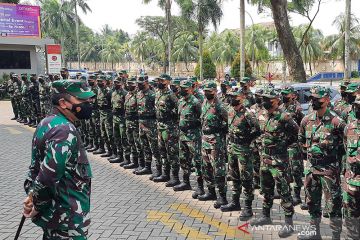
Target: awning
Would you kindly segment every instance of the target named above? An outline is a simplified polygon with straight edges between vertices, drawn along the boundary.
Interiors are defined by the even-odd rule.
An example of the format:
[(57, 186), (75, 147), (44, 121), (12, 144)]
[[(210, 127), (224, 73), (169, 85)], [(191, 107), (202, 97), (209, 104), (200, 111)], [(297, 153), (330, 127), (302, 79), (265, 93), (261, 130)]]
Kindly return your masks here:
[(19, 45), (38, 46), (43, 46), (47, 44), (54, 44), (54, 39), (44, 38), (45, 39), (31, 38), (20, 38), (4, 37), (0, 37), (0, 44), (13, 45)]

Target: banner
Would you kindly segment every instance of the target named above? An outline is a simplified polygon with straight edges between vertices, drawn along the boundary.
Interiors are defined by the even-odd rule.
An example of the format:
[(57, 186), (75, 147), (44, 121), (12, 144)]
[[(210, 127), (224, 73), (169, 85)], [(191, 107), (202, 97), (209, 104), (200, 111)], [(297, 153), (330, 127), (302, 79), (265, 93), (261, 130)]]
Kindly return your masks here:
[(3, 3), (0, 3), (0, 37), (22, 37), (41, 38), (40, 21), (40, 6), (19, 5)]
[(62, 64), (61, 57), (61, 45), (57, 44), (53, 44), (55, 45), (46, 45), (47, 61), (47, 70), (48, 74), (59, 74), (61, 69)]

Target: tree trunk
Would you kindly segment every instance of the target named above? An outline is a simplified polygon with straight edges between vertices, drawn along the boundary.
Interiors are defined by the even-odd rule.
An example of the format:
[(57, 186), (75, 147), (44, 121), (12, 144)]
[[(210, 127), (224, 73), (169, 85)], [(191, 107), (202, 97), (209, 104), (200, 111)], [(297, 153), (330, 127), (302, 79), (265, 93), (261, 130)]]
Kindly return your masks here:
[(245, 75), (245, 0), (240, 0), (240, 79), (242, 79)]
[(199, 34), (199, 57), (200, 77), (200, 81), (203, 81), (203, 33), (200, 29)]
[(79, 22), (77, 8), (77, 0), (75, 3), (75, 9), (76, 21), (75, 25), (76, 23), (76, 35), (77, 43), (78, 59), (78, 68), (80, 71), (81, 67), (80, 52), (80, 48), (79, 31)]
[(309, 52), (309, 64), (310, 76), (312, 76), (313, 75), (312, 68), (311, 64), (312, 62), (310, 51)]
[(167, 38), (168, 44), (168, 63), (168, 74), (171, 75), (171, 1), (173, 0), (167, 0), (166, 3), (166, 16), (168, 32), (168, 40)]
[(345, 64), (344, 79), (347, 80), (351, 78), (351, 69), (350, 50), (350, 33), (351, 13), (351, 0), (346, 0), (345, 20), (345, 58), (344, 60)]
[(306, 75), (302, 58), (296, 44), (289, 22), (287, 11), (287, 0), (270, 0), (273, 17), (278, 37), (283, 50), (284, 56), (287, 62), (289, 69), (289, 73), (295, 81), (306, 82)]

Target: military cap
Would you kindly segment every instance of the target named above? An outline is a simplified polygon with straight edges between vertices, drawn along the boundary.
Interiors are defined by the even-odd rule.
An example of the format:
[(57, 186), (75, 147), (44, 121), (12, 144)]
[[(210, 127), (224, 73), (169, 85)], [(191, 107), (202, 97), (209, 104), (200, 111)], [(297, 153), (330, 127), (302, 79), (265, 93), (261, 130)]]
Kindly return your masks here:
[(285, 94), (286, 95), (291, 93), (295, 93), (295, 89), (291, 86), (287, 85), (288, 86), (284, 86), (281, 90), (281, 94)]
[(106, 80), (109, 81), (113, 80), (112, 76), (110, 75), (105, 75)]
[(248, 83), (252, 80), (248, 77), (243, 77), (240, 81), (240, 83)]
[(83, 74), (81, 72), (77, 72), (76, 75), (77, 76), (81, 76)]
[(169, 80), (170, 82), (172, 80), (171, 76), (167, 74), (161, 74), (157, 79)]
[(136, 77), (134, 76), (130, 77), (127, 81), (129, 83), (136, 83), (137, 81)]
[(123, 74), (127, 74), (127, 70), (121, 70), (122, 75)]
[(280, 93), (279, 90), (272, 87), (269, 87), (265, 88), (263, 93), (262, 96), (266, 98), (276, 98), (280, 97)]
[(193, 83), (192, 80), (184, 80), (180, 82), (180, 87), (187, 88), (192, 87)]
[(27, 73), (21, 73), (21, 76), (26, 76), (27, 78)]
[(114, 83), (117, 82), (122, 82), (122, 79), (118, 77), (114, 79)]
[(204, 84), (204, 88), (202, 89), (207, 90), (211, 90), (209, 91), (215, 90), (217, 89), (217, 85), (215, 81), (208, 81)]
[(70, 79), (75, 80), (73, 79), (77, 79), (75, 75), (71, 76), (70, 75)]
[(171, 83), (173, 85), (175, 85), (180, 86), (181, 80), (178, 78), (176, 78), (172, 80)]
[(244, 92), (242, 90), (238, 90), (236, 91), (232, 91), (228, 93), (229, 95), (234, 96), (239, 96), (244, 95)]
[(355, 100), (354, 103), (355, 104), (360, 104), (360, 95), (358, 95)]
[(199, 79), (195, 76), (191, 76), (193, 77), (189, 77), (188, 80), (190, 80), (192, 82), (197, 82), (198, 80)]
[(69, 70), (65, 67), (62, 67), (60, 71), (61, 72), (67, 71)]
[(106, 76), (104, 75), (98, 75), (97, 80), (99, 81), (106, 80)]
[(345, 92), (348, 93), (353, 93), (358, 91), (359, 89), (359, 85), (360, 87), (359, 83), (351, 83), (349, 84), (348, 84), (346, 89)]
[(341, 87), (345, 87), (351, 83), (350, 80), (344, 80), (342, 81), (341, 81), (339, 86)]
[(86, 76), (82, 76), (81, 75), (80, 80), (85, 81), (87, 80)]
[(227, 80), (224, 81), (220, 83), (223, 85), (230, 86), (232, 86), (231, 82)]
[(95, 94), (83, 81), (77, 80), (57, 80), (59, 81), (54, 81), (52, 84), (52, 89), (53, 87), (55, 93), (66, 93), (75, 97), (79, 99), (88, 99), (94, 96), (95, 96)]
[(38, 79), (44, 79), (46, 77), (44, 75), (40, 75), (39, 74)]
[(312, 87), (310, 91), (311, 93), (310, 97), (317, 98), (321, 98), (325, 97), (330, 96), (330, 89), (326, 87), (320, 86), (316, 86)]
[(13, 72), (12, 77), (18, 77), (18, 74), (14, 73)]
[(142, 74), (137, 78), (137, 82), (140, 83), (147, 82), (148, 81), (148, 77), (146, 75)]
[(91, 76), (90, 74), (88, 80), (96, 80), (96, 75), (95, 74), (91, 74)]

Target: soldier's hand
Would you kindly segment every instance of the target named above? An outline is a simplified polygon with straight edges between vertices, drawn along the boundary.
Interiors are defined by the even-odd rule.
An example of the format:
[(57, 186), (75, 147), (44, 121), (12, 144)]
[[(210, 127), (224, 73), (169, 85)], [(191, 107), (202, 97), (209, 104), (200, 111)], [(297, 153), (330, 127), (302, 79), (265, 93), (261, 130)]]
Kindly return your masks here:
[(34, 207), (33, 207), (30, 212), (25, 212), (24, 210), (23, 215), (27, 218), (32, 218), (38, 214), (38, 210), (37, 212)]
[(28, 196), (28, 198), (27, 196), (23, 202), (23, 212), (24, 216), (26, 214), (30, 214), (31, 210), (32, 212), (33, 205), (32, 198)]

